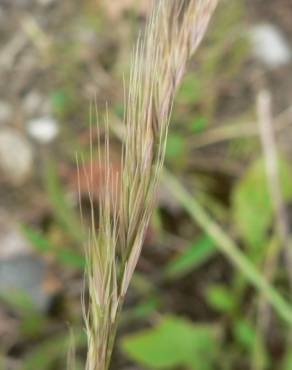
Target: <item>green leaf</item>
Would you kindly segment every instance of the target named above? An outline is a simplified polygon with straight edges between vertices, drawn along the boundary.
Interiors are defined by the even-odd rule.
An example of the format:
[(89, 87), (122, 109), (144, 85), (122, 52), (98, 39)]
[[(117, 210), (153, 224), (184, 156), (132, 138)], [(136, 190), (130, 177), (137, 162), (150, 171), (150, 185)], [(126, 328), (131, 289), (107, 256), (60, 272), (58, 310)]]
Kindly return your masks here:
[(226, 312), (228, 312), (233, 311), (236, 305), (236, 298), (232, 292), (226, 287), (222, 285), (215, 285), (207, 287), (207, 290), (206, 294), (207, 300), (210, 306), (219, 311)]
[(168, 278), (175, 278), (180, 277), (199, 267), (214, 255), (216, 251), (216, 248), (213, 241), (207, 236), (204, 236), (195, 243), (186, 248), (181, 254), (176, 257), (166, 266), (165, 273)]
[(195, 325), (191, 322), (187, 320), (173, 316), (165, 316), (157, 326), (151, 329), (141, 331), (135, 334), (129, 335), (123, 338), (121, 343), (123, 349), (128, 355), (131, 358), (143, 366), (155, 369), (167, 369), (179, 366), (184, 366), (196, 370), (211, 370), (215, 360), (218, 340), (217, 342), (214, 328), (207, 325)]
[[(273, 209), (270, 194), (267, 183), (267, 178), (263, 160), (258, 160), (250, 167), (244, 176), (235, 188), (232, 197), (232, 204), (233, 218), (237, 229), (244, 241), (257, 253), (263, 246), (267, 239), (267, 233), (273, 218)], [(292, 200), (292, 177), (291, 170), (288, 165), (284, 160), (279, 160), (279, 170), (280, 180), (283, 196), (285, 201)]]

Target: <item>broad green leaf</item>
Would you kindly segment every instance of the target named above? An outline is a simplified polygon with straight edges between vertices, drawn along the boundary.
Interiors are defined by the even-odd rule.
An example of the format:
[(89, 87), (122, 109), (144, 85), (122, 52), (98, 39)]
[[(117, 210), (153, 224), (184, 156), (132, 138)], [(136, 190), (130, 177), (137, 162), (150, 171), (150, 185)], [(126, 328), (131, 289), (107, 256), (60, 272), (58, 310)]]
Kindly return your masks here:
[(219, 311), (225, 312), (229, 312), (233, 310), (235, 308), (236, 304), (236, 298), (232, 292), (226, 287), (223, 285), (215, 285), (207, 287), (207, 291), (206, 294), (207, 300), (210, 306), (215, 309)]
[(199, 267), (214, 255), (216, 251), (216, 248), (212, 240), (208, 237), (204, 236), (195, 243), (189, 247), (184, 250), (167, 265), (165, 271), (166, 276), (170, 278), (176, 278), (185, 275), (191, 271)]
[[(232, 200), (233, 217), (237, 229), (245, 242), (256, 251), (260, 250), (267, 238), (267, 233), (269, 228), (272, 223), (273, 213), (272, 203), (268, 186), (266, 172), (263, 160), (258, 160), (251, 166), (236, 187), (233, 193)], [(285, 201), (292, 200), (292, 173), (287, 163), (283, 160), (279, 160), (279, 173), (282, 193)]]
[(211, 370), (216, 357), (217, 347), (218, 343), (214, 329), (210, 326), (206, 325), (195, 325), (191, 322), (187, 320), (173, 316), (165, 316), (156, 327), (138, 332), (124, 337), (121, 342), (123, 350), (128, 354), (128, 356), (143, 366), (155, 369), (168, 369), (183, 366), (196, 370)]

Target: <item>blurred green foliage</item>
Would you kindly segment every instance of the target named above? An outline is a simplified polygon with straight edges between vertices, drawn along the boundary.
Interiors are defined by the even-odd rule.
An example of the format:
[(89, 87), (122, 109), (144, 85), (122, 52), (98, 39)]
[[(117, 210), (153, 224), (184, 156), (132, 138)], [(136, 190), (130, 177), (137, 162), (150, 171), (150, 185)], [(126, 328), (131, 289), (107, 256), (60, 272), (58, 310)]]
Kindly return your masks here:
[[(178, 231), (189, 242), (180, 244), (180, 248), (169, 255), (164, 265), (157, 266), (154, 274), (142, 272), (136, 274), (132, 283), (133, 296), (122, 315), (123, 332), (130, 327), (137, 328), (137, 320), (153, 324), (151, 328), (143, 330), (139, 328), (132, 334), (123, 334), (120, 343), (125, 356), (142, 368), (157, 369), (232, 370), (239, 368), (249, 369), (257, 351), (257, 370), (292, 370), (292, 356), (289, 349), (283, 354), (281, 361), (273, 360), (265, 343), (258, 332), (256, 299), (246, 299), (252, 294), (243, 276), (237, 271), (223, 265), (218, 256), (216, 245), (189, 222), (183, 222)], [(181, 87), (177, 97), (166, 150), (166, 166), (185, 176), (194, 191), (194, 196), (199, 197), (210, 211), (218, 215), (218, 220), (233, 237), (237, 238), (252, 262), (261, 266), (273, 237), (270, 229), (273, 219), (273, 211), (268, 189), (263, 161), (259, 159), (258, 146), (255, 139), (239, 137), (225, 145), (225, 157), (218, 154), (220, 163), (215, 163), (213, 172), (203, 165), (196, 173), (192, 161), (198, 159), (208, 162), (205, 152), (197, 151), (197, 139), (202, 134), (212, 135), (212, 129), (223, 122), (233, 129), (253, 118), (253, 107), (248, 106), (244, 112), (236, 106), (233, 112), (222, 112), (222, 101), (220, 92), (222, 81), (228, 86), (240, 73), (248, 57), (248, 44), (244, 30), (245, 9), (242, 0), (222, 2), (208, 36)], [(61, 269), (72, 268), (80, 273), (84, 267), (84, 258), (81, 247), (86, 237), (81, 229), (79, 214), (70, 201), (59, 176), (57, 164), (52, 161), (44, 166), (44, 182), (51, 214), (50, 226), (42, 229), (24, 225), (22, 232), (39, 253), (51, 256)], [(50, 90), (49, 97), (54, 113), (67, 127), (64, 146), (71, 146), (70, 135), (74, 135), (72, 121), (89, 121), (88, 106), (86, 99), (80, 95), (80, 83), (91, 78), (90, 69), (82, 59), (82, 41), (65, 38), (56, 39), (53, 48), (53, 58), (59, 62), (54, 72), (57, 83)], [(53, 370), (65, 367), (65, 356), (70, 343), (70, 335), (63, 328), (55, 333), (47, 333), (41, 341), (32, 345), (24, 357), (22, 370)], [(191, 305), (203, 306), (206, 314), (215, 325), (202, 323), (199, 313), (196, 322), (179, 316), (182, 310), (168, 305), (172, 298), (165, 288), (174, 284), (178, 290), (184, 279), (201, 288), (202, 297), (191, 297)], [(24, 338), (37, 337), (51, 325), (22, 297), (12, 295), (2, 299), (11, 307), (22, 314), (22, 327)], [(94, 14), (87, 8), (78, 15), (72, 28), (84, 27), (95, 32), (99, 39), (111, 37), (112, 28), (107, 28), (103, 14)], [(223, 162), (253, 158), (250, 167), (241, 174), (235, 185), (223, 182), (229, 176), (214, 178)], [(292, 175), (287, 161), (281, 159), (280, 164), (281, 183), (285, 201), (292, 201)], [(106, 50), (106, 55), (99, 61), (104, 69), (116, 77), (122, 67), (128, 68), (128, 61), (118, 60), (114, 68), (115, 56)], [(207, 281), (194, 281), (192, 274), (200, 275), (209, 264), (220, 271)], [(76, 349), (84, 349), (86, 342), (81, 324), (75, 329)], [(125, 111), (121, 102), (114, 101), (112, 113), (122, 119)], [(167, 244), (163, 220), (159, 221), (159, 238)], [(214, 187), (229, 194), (218, 195), (213, 192)], [(284, 341), (287, 332), (285, 328), (279, 327)], [(227, 278), (220, 275), (222, 269), (228, 270)], [(182, 292), (182, 299), (190, 294)], [(137, 28), (136, 22), (128, 27)], [(71, 160), (75, 157), (71, 150)]]
[(179, 366), (185, 366), (190, 369), (211, 370), (215, 363), (219, 339), (214, 328), (209, 325), (196, 325), (187, 320), (173, 316), (165, 316), (154, 328), (146, 330), (124, 337), (122, 341), (122, 347), (129, 356), (148, 368), (155, 369), (173, 369)]
[[(268, 231), (272, 223), (273, 215), (273, 207), (270, 194), (270, 190), (267, 184), (267, 178), (265, 166), (263, 160), (258, 160), (250, 166), (250, 167), (233, 190), (232, 199), (233, 220), (240, 235), (247, 244), (249, 250), (255, 252), (254, 257), (265, 248), (265, 244), (269, 238)], [(284, 200), (288, 202), (292, 200), (292, 172), (289, 164), (284, 159), (278, 160), (280, 181)]]

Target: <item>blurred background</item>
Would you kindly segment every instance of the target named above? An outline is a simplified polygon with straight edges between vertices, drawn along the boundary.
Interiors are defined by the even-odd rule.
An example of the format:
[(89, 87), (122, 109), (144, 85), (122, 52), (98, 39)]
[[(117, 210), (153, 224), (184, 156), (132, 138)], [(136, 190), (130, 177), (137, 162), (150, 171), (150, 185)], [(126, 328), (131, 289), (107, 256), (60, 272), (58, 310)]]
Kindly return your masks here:
[[(80, 225), (76, 162), (76, 152), (83, 154), (85, 166), (89, 166), (89, 123), (96, 118), (95, 112), (90, 114), (90, 103), (95, 100), (101, 117), (108, 102), (110, 126), (113, 130), (111, 151), (119, 153), (119, 138), (115, 135), (123, 117), (123, 76), (128, 77), (132, 49), (139, 31), (144, 25), (152, 3), (148, 0), (0, 0), (0, 370), (57, 370), (65, 368), (68, 347), (74, 338), (76, 350), (76, 369), (83, 369), (86, 347), (80, 300), (83, 284), (83, 233)], [(204, 41), (196, 55), (190, 62), (189, 69), (176, 99), (166, 152), (166, 168), (227, 234), (247, 258), (287, 301), (291, 300), (288, 251), (291, 227), (292, 171), (290, 167), (292, 156), (292, 0), (225, 0), (220, 3)], [(144, 247), (122, 314), (112, 365), (112, 369), (292, 370), (291, 330), (231, 261), (228, 254), (222, 255), (216, 244), (188, 213), (162, 180), (155, 212), (148, 230)], [(90, 209), (86, 183), (81, 179), (81, 199), (85, 213)], [(98, 205), (100, 174), (95, 170), (95, 201)]]

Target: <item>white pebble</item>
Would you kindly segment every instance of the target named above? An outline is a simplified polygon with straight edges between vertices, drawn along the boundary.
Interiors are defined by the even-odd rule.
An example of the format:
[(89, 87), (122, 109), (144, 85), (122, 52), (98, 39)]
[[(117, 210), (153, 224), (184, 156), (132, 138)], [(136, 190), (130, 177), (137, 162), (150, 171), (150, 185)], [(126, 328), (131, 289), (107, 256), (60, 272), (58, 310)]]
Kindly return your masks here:
[(271, 69), (279, 67), (289, 63), (292, 58), (292, 54), (291, 49), (288, 43), (281, 32), (278, 28), (271, 24), (262, 24), (260, 25), (254, 26), (250, 32), (250, 37), (252, 46), (252, 50), (254, 57)]
[(47, 116), (43, 117), (41, 117), (37, 119), (31, 120), (28, 124), (27, 128), (29, 135), (35, 139), (36, 140), (42, 143), (48, 143), (52, 141), (58, 136), (59, 132), (59, 127), (57, 122), (54, 118)]

